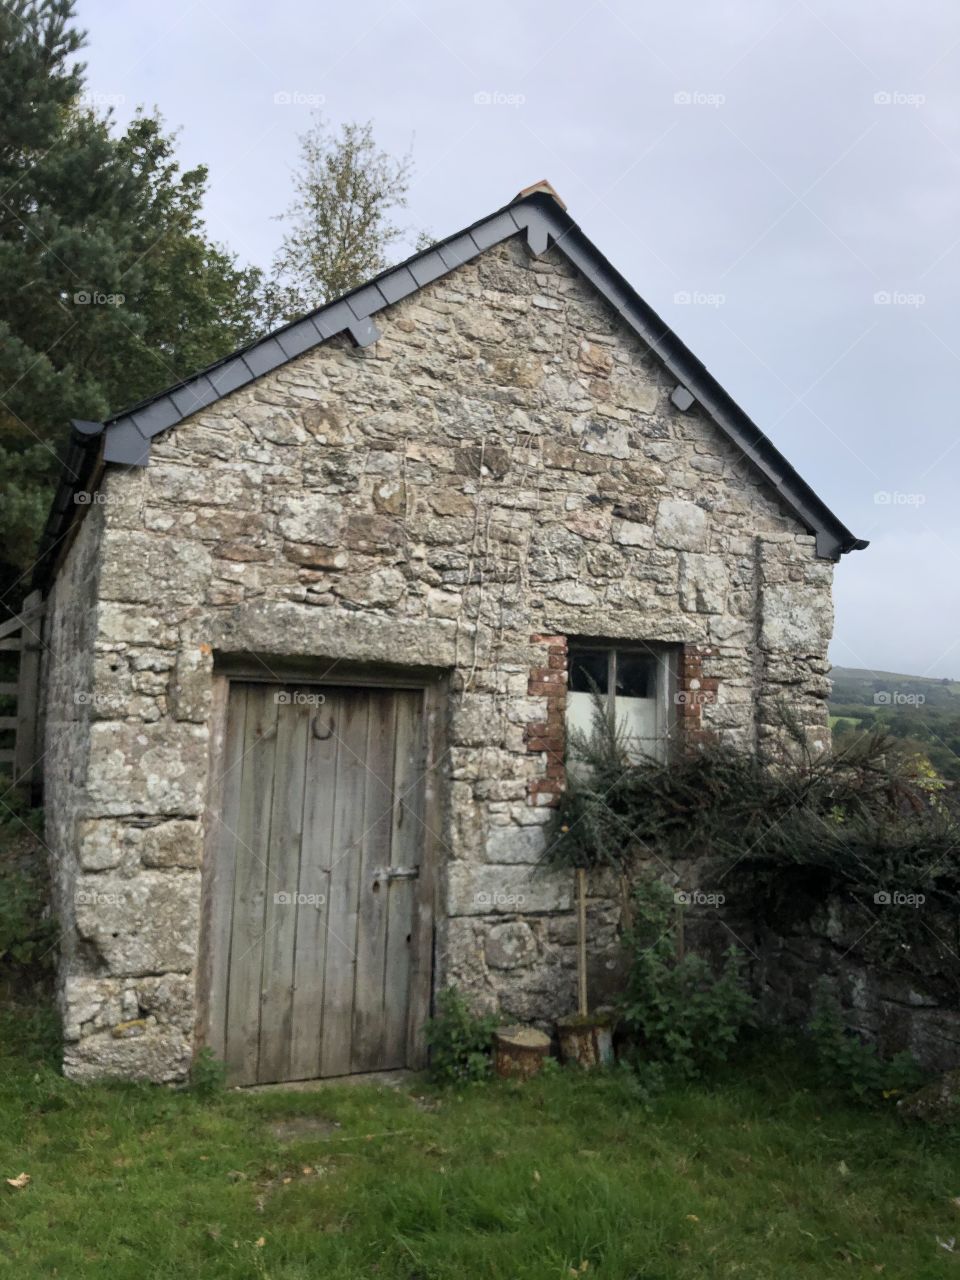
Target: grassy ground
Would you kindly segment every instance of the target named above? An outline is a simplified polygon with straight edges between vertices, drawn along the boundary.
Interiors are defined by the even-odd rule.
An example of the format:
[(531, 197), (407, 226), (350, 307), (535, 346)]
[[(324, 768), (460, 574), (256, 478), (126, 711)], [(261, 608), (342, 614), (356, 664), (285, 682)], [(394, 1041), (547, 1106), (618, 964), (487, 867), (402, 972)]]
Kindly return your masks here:
[(451, 1095), (420, 1086), (397, 1092), (362, 1086), (257, 1095), (226, 1091), (209, 1101), (167, 1089), (126, 1085), (80, 1087), (60, 1079), (50, 1061), (51, 1043), (42, 1021), (30, 1029), (30, 1045), (8, 1017), (0, 1034), (0, 1176), (28, 1173), (32, 1181), (20, 1191), (0, 1180), (0, 1273), (18, 1277), (133, 1278), (264, 1277), (270, 1280), (453, 1280), (543, 1280), (575, 1274), (607, 1280), (685, 1280), (689, 1277), (808, 1278), (882, 1276), (913, 1280), (960, 1275), (960, 1256), (939, 1246), (960, 1232), (960, 1139), (900, 1125), (895, 1116), (850, 1110), (809, 1092), (792, 1061), (766, 1056), (743, 1065), (712, 1087), (676, 1087), (645, 1108), (627, 1077), (556, 1074), (521, 1087), (495, 1082)]

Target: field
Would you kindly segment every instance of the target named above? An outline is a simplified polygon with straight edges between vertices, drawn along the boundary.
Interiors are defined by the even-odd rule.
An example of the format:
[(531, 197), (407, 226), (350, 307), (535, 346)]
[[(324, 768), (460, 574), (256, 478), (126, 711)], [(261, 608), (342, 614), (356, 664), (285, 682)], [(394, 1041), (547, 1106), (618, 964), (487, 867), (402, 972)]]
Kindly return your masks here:
[(0, 1182), (0, 1271), (11, 1276), (115, 1280), (264, 1277), (270, 1280), (453, 1280), (544, 1280), (577, 1275), (609, 1280), (685, 1280), (690, 1277), (741, 1277), (747, 1280), (876, 1276), (921, 1280), (960, 1275), (960, 1200), (960, 1143), (955, 1136), (901, 1125), (893, 1112), (857, 1111), (816, 1094), (793, 1057), (757, 1051), (713, 1086), (676, 1086), (647, 1105), (626, 1072), (589, 1077), (558, 1070), (529, 1085), (480, 1084), (459, 1093), (441, 1092), (417, 1081), (397, 1089), (358, 1085), (294, 1092), (194, 1094), (131, 1084), (81, 1087), (61, 1079), (52, 1063), (53, 1041), (42, 1018), (26, 1029), (8, 1015), (0, 1029), (0, 1171), (4, 1179), (30, 1175), (22, 1189)]
[(841, 747), (853, 737), (881, 727), (891, 736), (903, 742), (906, 750), (926, 757), (940, 776), (954, 782), (960, 781), (960, 682), (950, 680), (835, 666), (831, 671), (832, 689), (830, 701), (831, 722), (837, 746)]

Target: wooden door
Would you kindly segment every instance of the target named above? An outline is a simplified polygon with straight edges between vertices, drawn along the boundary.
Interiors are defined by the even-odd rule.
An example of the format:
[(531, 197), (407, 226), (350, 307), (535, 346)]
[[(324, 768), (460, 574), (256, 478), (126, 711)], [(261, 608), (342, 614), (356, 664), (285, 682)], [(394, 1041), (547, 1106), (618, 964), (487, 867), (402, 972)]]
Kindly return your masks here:
[(429, 904), (423, 901), (425, 746), (422, 690), (232, 683), (228, 700), (222, 790), (209, 921), (208, 1041), (226, 1063), (229, 1083), (246, 1084), (305, 1079), (408, 1066), (425, 1015), (423, 972), (429, 965)]

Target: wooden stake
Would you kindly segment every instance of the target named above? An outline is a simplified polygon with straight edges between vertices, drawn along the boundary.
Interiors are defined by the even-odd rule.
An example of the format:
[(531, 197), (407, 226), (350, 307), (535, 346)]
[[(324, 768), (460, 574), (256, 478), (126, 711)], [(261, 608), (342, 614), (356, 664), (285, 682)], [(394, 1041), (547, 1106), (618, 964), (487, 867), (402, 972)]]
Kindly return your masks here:
[(586, 923), (586, 870), (579, 867), (576, 872), (578, 901), (577, 905), (578, 947), (578, 1010), (581, 1017), (586, 1017), (588, 1013), (587, 978)]
[(620, 925), (621, 933), (628, 933), (633, 928), (633, 908), (631, 898), (629, 881), (627, 875), (621, 875), (619, 881), (621, 900), (621, 914)]
[(681, 903), (677, 903), (675, 909), (676, 926), (675, 945), (676, 957), (678, 961), (683, 961), (685, 954), (685, 923), (684, 908)]

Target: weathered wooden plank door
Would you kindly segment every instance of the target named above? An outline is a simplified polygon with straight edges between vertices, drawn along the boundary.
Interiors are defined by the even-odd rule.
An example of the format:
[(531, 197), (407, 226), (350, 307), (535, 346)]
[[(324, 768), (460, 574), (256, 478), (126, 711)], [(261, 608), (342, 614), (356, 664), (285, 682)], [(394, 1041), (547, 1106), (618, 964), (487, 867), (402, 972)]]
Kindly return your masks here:
[(422, 690), (231, 683), (222, 769), (225, 773), (217, 836), (208, 1003), (210, 1044), (225, 1059), (231, 1084), (253, 1084), (398, 1068), (407, 1065), (416, 1022), (427, 1011), (418, 1009), (417, 950), (424, 923), (418, 884), (426, 848), (424, 816), (426, 750)]

